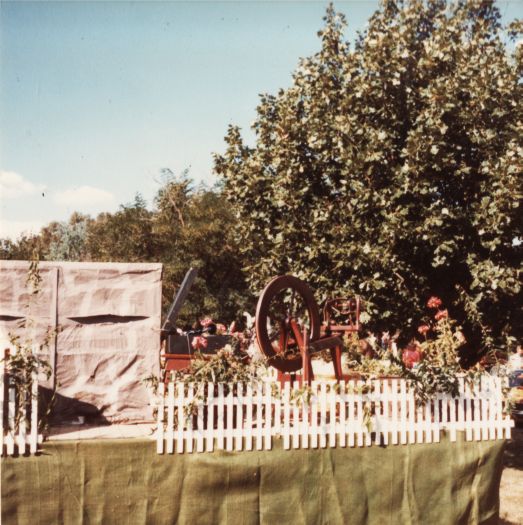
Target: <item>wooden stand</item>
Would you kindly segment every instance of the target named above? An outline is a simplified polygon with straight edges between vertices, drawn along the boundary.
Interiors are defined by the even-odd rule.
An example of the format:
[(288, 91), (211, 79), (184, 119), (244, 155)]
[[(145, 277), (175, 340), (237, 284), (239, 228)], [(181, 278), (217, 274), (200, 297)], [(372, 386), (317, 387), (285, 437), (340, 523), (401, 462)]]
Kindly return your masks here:
[(334, 374), (337, 381), (342, 379), (341, 355), (343, 344), (342, 340), (337, 336), (328, 336), (315, 341), (310, 341), (307, 328), (305, 327), (302, 334), (296, 321), (291, 318), (290, 325), (295, 340), (299, 348), (302, 359), (302, 374), (300, 375), (293, 373), (278, 372), (278, 382), (283, 383), (289, 381), (298, 381), (300, 384), (304, 382), (310, 385), (314, 377), (312, 366), (312, 355), (324, 350), (329, 350), (331, 355), (334, 369)]

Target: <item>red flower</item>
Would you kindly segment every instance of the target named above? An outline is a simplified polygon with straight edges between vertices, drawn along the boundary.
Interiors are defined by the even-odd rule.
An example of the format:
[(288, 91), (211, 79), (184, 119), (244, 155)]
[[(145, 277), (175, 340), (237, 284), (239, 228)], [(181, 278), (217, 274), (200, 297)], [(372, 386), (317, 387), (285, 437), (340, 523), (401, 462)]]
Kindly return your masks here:
[(409, 345), (402, 353), (402, 360), (404, 364), (407, 368), (413, 368), (415, 364), (421, 360), (421, 353), (418, 348), (414, 345)]
[(192, 348), (196, 350), (203, 349), (207, 348), (208, 342), (206, 338), (201, 336), (195, 336), (191, 343)]
[(200, 321), (200, 325), (201, 323), (202, 327), (207, 328), (209, 325), (214, 324), (211, 318), (205, 318), (201, 320)]
[(219, 323), (216, 325), (217, 333), (220, 334), (226, 334), (227, 332), (227, 327), (223, 324)]
[(424, 335), (431, 330), (429, 326), (424, 324), (418, 327), (418, 333), (422, 334), (420, 335)]
[(427, 302), (427, 307), (432, 308), (439, 308), (442, 304), (442, 302), (440, 298), (435, 296), (431, 296)]
[(447, 309), (443, 310), (439, 310), (435, 315), (435, 320), (438, 321), (448, 317), (448, 313)]

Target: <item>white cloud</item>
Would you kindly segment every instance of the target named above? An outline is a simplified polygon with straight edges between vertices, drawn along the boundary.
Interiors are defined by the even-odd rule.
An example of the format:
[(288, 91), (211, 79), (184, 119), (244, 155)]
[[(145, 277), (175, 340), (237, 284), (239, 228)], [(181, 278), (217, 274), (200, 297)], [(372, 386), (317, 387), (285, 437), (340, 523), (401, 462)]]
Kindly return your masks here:
[(23, 176), (15, 172), (9, 171), (0, 171), (0, 199), (5, 198), (14, 198), (25, 195), (36, 193), (45, 189), (45, 185), (37, 185), (24, 178)]
[(108, 207), (114, 205), (114, 196), (108, 191), (85, 185), (77, 188), (64, 190), (55, 194), (54, 199), (57, 204), (73, 208), (78, 211), (94, 209), (98, 209), (102, 207)]
[(11, 240), (15, 240), (23, 234), (37, 234), (44, 225), (44, 223), (39, 221), (20, 221), (0, 220), (0, 238), (10, 238)]

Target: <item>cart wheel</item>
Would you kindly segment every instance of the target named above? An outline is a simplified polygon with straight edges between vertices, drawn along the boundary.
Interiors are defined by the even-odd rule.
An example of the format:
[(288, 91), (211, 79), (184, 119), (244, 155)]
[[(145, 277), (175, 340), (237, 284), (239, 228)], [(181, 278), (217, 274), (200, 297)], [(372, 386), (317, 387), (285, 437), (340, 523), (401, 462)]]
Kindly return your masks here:
[(298, 327), (301, 333), (306, 326), (311, 341), (317, 340), (320, 336), (321, 323), (319, 309), (312, 292), (308, 285), (296, 277), (285, 275), (276, 277), (270, 281), (260, 295), (257, 305), (255, 321), (255, 327), (257, 339), (260, 349), (268, 359), (269, 364), (283, 372), (296, 372), (302, 368), (302, 359), (297, 341), (292, 326)]

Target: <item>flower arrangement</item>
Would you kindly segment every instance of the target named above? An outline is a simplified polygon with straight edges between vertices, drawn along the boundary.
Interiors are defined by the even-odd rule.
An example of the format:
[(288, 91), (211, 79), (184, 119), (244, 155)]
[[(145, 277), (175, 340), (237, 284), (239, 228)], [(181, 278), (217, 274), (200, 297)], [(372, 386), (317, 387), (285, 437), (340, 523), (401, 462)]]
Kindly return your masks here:
[(359, 375), (365, 378), (371, 379), (386, 376), (400, 376), (402, 371), (401, 367), (396, 363), (391, 360), (388, 349), (389, 347), (388, 343), (390, 339), (389, 334), (384, 334), (381, 339), (382, 347), (378, 343), (378, 339), (372, 335), (364, 339), (360, 338), (356, 332), (344, 337), (346, 353), (346, 363), (350, 370)]
[(412, 382), (418, 403), (423, 403), (438, 393), (448, 393), (454, 396), (459, 395), (459, 381), (462, 376), (468, 381), (472, 381), (485, 372), (485, 360), (468, 369), (464, 368), (460, 361), (459, 350), (466, 342), (462, 330), (450, 316), (439, 297), (433, 296), (428, 299), (426, 305), (430, 312), (417, 329), (421, 340), (414, 339), (400, 352), (393, 351), (392, 339), (387, 333), (382, 336), (380, 345), (377, 338), (371, 334), (367, 339), (360, 339), (356, 333), (345, 339), (348, 365), (351, 370), (367, 378), (391, 375), (401, 377)]
[(259, 380), (262, 372), (258, 366), (252, 363), (243, 355), (233, 349), (232, 345), (228, 344), (214, 354), (210, 355), (204, 355), (199, 352), (195, 352), (194, 357), (191, 362), (191, 366), (187, 369), (173, 372), (173, 379), (176, 381), (190, 382), (198, 384), (213, 383), (231, 383), (246, 382), (254, 380)]
[(426, 304), (431, 313), (418, 328), (417, 331), (423, 339), (421, 342), (413, 340), (396, 361), (402, 369), (402, 376), (412, 381), (419, 402), (425, 402), (437, 393), (449, 393), (456, 397), (459, 393), (459, 380), (461, 376), (471, 381), (486, 371), (480, 363), (471, 368), (464, 369), (460, 361), (459, 350), (466, 341), (461, 329), (449, 315), (448, 310), (444, 308), (440, 298), (434, 296), (429, 298)]

